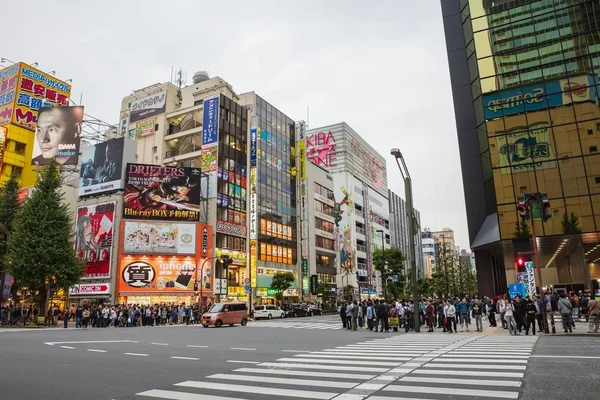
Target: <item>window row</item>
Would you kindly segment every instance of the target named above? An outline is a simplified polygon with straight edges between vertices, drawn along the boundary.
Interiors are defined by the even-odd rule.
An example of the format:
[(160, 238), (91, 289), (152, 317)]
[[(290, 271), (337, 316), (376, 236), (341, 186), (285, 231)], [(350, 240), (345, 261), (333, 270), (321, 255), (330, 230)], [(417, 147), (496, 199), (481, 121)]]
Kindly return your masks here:
[(292, 240), (293, 236), (293, 227), (280, 223), (261, 218), (260, 221), (260, 234), (287, 240)]
[(316, 182), (314, 182), (314, 193), (318, 194), (330, 200), (335, 201), (335, 197), (333, 191), (323, 186)]
[(295, 264), (296, 256), (296, 249), (289, 247), (274, 245), (269, 244), (261, 242), (259, 246), (259, 260), (263, 261), (280, 263), (285, 264)]
[(231, 209), (221, 208), (223, 207), (217, 207), (217, 219), (240, 225), (246, 226), (247, 219), (246, 217), (246, 213), (242, 211), (235, 211)]
[(330, 222), (324, 220), (317, 217), (315, 217), (315, 228), (326, 232), (333, 233), (334, 233), (334, 224)]
[(216, 248), (226, 249), (245, 252), (246, 250), (246, 239), (234, 236), (224, 234), (220, 233), (216, 233)]
[(333, 211), (333, 207), (318, 200), (315, 200), (315, 210), (319, 212), (323, 213), (327, 215), (332, 216)]
[(331, 239), (322, 237), (320, 236), (315, 236), (315, 246), (321, 248), (331, 250), (335, 250), (335, 241)]

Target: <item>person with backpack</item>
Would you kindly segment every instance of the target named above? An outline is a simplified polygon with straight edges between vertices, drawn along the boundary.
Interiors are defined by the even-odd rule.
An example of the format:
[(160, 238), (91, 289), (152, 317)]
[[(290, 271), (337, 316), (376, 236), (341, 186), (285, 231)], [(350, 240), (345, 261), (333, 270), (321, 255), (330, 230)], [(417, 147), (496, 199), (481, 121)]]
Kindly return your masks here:
[(573, 314), (573, 308), (570, 300), (567, 298), (565, 293), (561, 293), (560, 297), (557, 303), (557, 308), (561, 315), (563, 325), (564, 333), (572, 333), (572, 327), (573, 323), (572, 318)]
[(537, 299), (535, 295), (531, 299), (528, 297), (525, 304), (525, 334), (528, 335), (531, 327), (532, 331), (532, 335), (536, 336), (535, 335), (536, 329), (535, 330), (536, 320), (536, 311), (537, 313), (536, 305)]
[(598, 333), (599, 329), (600, 321), (600, 304), (595, 298), (591, 297), (589, 300), (588, 305), (589, 327), (588, 333)]

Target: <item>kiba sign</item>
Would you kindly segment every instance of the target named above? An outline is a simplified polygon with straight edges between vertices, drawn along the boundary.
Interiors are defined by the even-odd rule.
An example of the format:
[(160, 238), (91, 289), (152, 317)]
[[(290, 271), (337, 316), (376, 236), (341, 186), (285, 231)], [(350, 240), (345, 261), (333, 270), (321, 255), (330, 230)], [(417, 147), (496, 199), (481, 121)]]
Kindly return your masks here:
[(110, 295), (110, 283), (104, 283), (100, 284), (77, 284), (69, 288), (69, 296), (76, 296), (99, 295)]

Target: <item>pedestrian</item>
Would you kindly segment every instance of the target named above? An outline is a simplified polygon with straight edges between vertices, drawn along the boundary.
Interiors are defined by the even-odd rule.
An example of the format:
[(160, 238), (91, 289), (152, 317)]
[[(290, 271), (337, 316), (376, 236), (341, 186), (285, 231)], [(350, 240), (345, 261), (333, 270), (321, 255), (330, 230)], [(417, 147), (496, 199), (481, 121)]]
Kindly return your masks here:
[(530, 327), (532, 330), (532, 335), (534, 335), (535, 337), (536, 331), (535, 327), (536, 323), (536, 305), (537, 299), (535, 294), (532, 299), (527, 299), (525, 306), (526, 319), (525, 332), (526, 335), (530, 335), (529, 334)]
[(82, 315), (82, 327), (83, 327), (87, 328), (90, 319), (91, 313), (87, 307), (83, 310)]
[(572, 316), (573, 308), (570, 300), (567, 298), (565, 293), (561, 293), (560, 298), (557, 303), (558, 310), (561, 314), (564, 332), (565, 333), (572, 333), (572, 323), (573, 325)]
[(349, 330), (353, 329), (352, 328), (352, 317), (353, 305), (351, 301), (346, 308), (346, 328)]
[(358, 327), (361, 328), (363, 327), (363, 323), (364, 317), (363, 319), (364, 313), (364, 309), (365, 307), (364, 302), (358, 305)]
[(81, 306), (78, 306), (76, 309), (75, 314), (75, 318), (76, 328), (80, 328), (82, 325), (83, 310)]
[(380, 303), (377, 314), (379, 317), (381, 321), (381, 328), (380, 332), (389, 332), (389, 327), (388, 322), (389, 312), (387, 304), (385, 300), (381, 302)]
[(353, 331), (357, 331), (358, 324), (359, 308), (360, 308), (357, 303), (357, 301), (354, 301), (352, 309), (351, 316), (352, 329)]
[(65, 305), (65, 308), (63, 314), (63, 328), (68, 328), (68, 323), (70, 318), (70, 314), (69, 310)]
[(369, 301), (367, 304), (367, 310), (366, 314), (367, 318), (367, 329), (371, 331), (373, 331), (374, 312), (372, 303)]
[(425, 311), (425, 315), (428, 328), (428, 332), (434, 332), (433, 325), (434, 327), (434, 306), (432, 305), (431, 300), (427, 300), (427, 305)]
[(342, 304), (340, 307), (339, 314), (342, 321), (342, 328), (346, 328), (347, 327), (346, 322), (347, 321), (346, 314), (346, 305), (347, 304), (343, 303)]
[(461, 332), (463, 332), (463, 326), (465, 326), (466, 332), (469, 332), (469, 322), (470, 324), (469, 308), (470, 308), (468, 303), (466, 297), (458, 304), (457, 311), (460, 317)]
[(504, 309), (503, 307), (504, 314), (504, 318), (506, 322), (508, 331), (510, 335), (514, 336), (518, 335), (517, 331), (516, 324), (514, 317), (514, 307), (512, 302), (508, 297), (504, 302)]
[(476, 331), (481, 333), (483, 329), (482, 326), (483, 311), (484, 305), (477, 296), (472, 305), (472, 314), (475, 321), (476, 327)]
[(588, 302), (588, 312), (587, 316), (589, 319), (589, 333), (598, 333), (599, 329), (600, 321), (600, 306), (595, 298), (590, 298)]
[(457, 330), (456, 315), (456, 309), (454, 305), (450, 300), (446, 300), (446, 304), (447, 304), (445, 311), (446, 325), (446, 329), (448, 333), (452, 333), (452, 327), (454, 327), (454, 331), (456, 334)]

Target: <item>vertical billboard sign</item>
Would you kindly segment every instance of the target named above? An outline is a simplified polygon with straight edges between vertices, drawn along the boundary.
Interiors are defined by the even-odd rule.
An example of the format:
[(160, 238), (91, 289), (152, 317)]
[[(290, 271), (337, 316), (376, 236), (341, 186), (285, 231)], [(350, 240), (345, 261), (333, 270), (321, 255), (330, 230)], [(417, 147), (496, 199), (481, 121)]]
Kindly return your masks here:
[(78, 207), (77, 211), (75, 248), (78, 258), (84, 261), (86, 265), (83, 279), (103, 279), (111, 277), (110, 271), (111, 263), (111, 253), (113, 242), (113, 233), (115, 202), (106, 202), (108, 203), (91, 204)]
[(364, 208), (365, 216), (364, 214), (366, 236), (367, 270), (367, 280), (370, 287), (372, 287), (373, 269), (373, 253), (373, 241), (372, 237), (373, 233), (372, 229), (372, 223), (373, 215), (371, 211), (369, 200), (369, 186), (365, 183), (363, 183), (364, 203)]
[(0, 125), (4, 125), (10, 123), (12, 118), (14, 106), (14, 102), (16, 95), (16, 89), (19, 71), (19, 64), (15, 64), (4, 69), (0, 70)]
[(300, 198), (301, 224), (301, 253), (302, 275), (302, 284), (304, 293), (308, 290), (308, 276), (309, 272), (308, 259), (308, 245), (309, 247), (307, 225), (304, 221), (308, 221), (308, 214), (306, 175), (306, 157), (305, 144), (306, 128), (305, 121), (298, 121), (298, 148), (300, 171), (300, 190), (301, 194)]
[(257, 213), (257, 192), (256, 188), (257, 184), (257, 144), (258, 116), (252, 116), (250, 123), (251, 130), (250, 141), (250, 276), (251, 280), (250, 284), (251, 288), (257, 288), (257, 253), (258, 249), (257, 240), (258, 220)]
[(6, 142), (7, 131), (8, 131), (6, 127), (2, 126), (0, 126), (0, 172), (2, 171), (3, 159), (5, 142)]
[(205, 98), (203, 102), (203, 115), (202, 148), (202, 172), (208, 175), (208, 193), (206, 193), (206, 198), (215, 198), (217, 194), (216, 186), (217, 182), (217, 171), (218, 167), (217, 163), (218, 151), (219, 120), (220, 100), (220, 94)]
[(134, 161), (136, 145), (134, 141), (124, 138), (119, 138), (85, 147), (81, 150), (81, 158), (78, 194), (81, 197), (95, 194), (118, 191), (124, 189), (124, 165)]
[(61, 107), (68, 106), (71, 93), (71, 85), (63, 81), (57, 79), (53, 76), (42, 72), (24, 63), (19, 63), (19, 76), (15, 96), (15, 104), (12, 119), (12, 123), (30, 130), (35, 130), (38, 117), (38, 111), (43, 107)]
[(36, 118), (37, 123), (34, 124), (35, 136), (35, 140), (32, 157), (31, 165), (47, 165), (54, 157), (61, 165), (77, 165), (79, 156), (80, 138), (83, 121), (84, 109), (81, 105), (71, 107), (44, 107), (38, 108), (39, 112)]
[(177, 221), (192, 221), (197, 222), (199, 218), (201, 197), (200, 189), (201, 172), (198, 168), (175, 167), (138, 164), (129, 163), (126, 168), (123, 218), (128, 219), (162, 220)]

